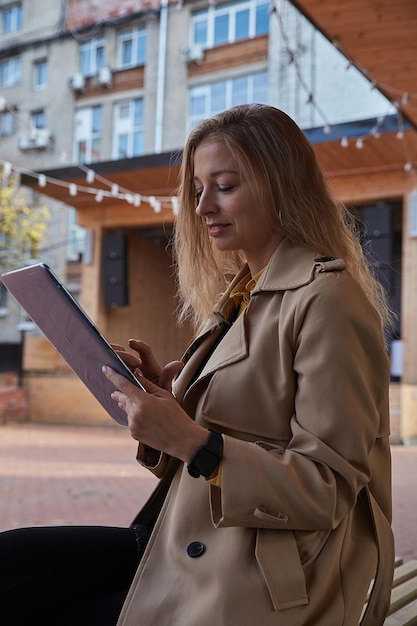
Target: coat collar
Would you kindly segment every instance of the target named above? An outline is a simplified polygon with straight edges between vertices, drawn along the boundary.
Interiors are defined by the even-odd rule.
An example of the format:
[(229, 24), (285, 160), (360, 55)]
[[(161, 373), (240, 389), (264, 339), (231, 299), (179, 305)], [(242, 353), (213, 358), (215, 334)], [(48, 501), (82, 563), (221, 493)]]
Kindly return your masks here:
[[(252, 292), (254, 294), (264, 291), (280, 291), (298, 288), (312, 282), (317, 272), (336, 271), (344, 270), (346, 266), (343, 260), (320, 257), (317, 252), (309, 248), (293, 244), (285, 237), (277, 248)], [(230, 301), (230, 294), (236, 286), (248, 272), (249, 268), (246, 264), (233, 280), (213, 311), (219, 318), (228, 319), (232, 305)]]
[(252, 293), (257, 293), (261, 291), (276, 291), (296, 289), (309, 283), (313, 280), (316, 274), (320, 272), (337, 271), (344, 270), (346, 266), (343, 260), (330, 257), (320, 257), (317, 251), (307, 247), (295, 245), (285, 238), (280, 244), (271, 258), (264, 272), (258, 282)]

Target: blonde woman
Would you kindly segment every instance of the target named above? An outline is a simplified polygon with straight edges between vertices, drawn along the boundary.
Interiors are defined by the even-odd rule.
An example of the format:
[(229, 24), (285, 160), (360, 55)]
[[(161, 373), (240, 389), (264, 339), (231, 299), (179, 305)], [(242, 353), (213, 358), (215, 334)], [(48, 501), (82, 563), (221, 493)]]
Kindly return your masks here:
[[(106, 367), (104, 372), (119, 388), (112, 397), (126, 412), (132, 437), (139, 441), (138, 459), (162, 480), (129, 529), (145, 529), (150, 535), (118, 618), (118, 626), (336, 626), (382, 626), (389, 602), (394, 560), (391, 524), (391, 492), (388, 401), (389, 369), (382, 328), (390, 318), (382, 290), (371, 274), (346, 211), (332, 199), (309, 142), (295, 123), (283, 112), (267, 105), (239, 105), (200, 123), (191, 133), (184, 150), (175, 241), (181, 319), (193, 322), (197, 336), (181, 360), (160, 368), (149, 346), (136, 339), (128, 343), (137, 356), (118, 347), (120, 354), (142, 380), (146, 393)], [(367, 602), (368, 589), (374, 578), (373, 590)]]
[[(389, 602), (393, 567), (388, 401), (389, 369), (384, 347), (383, 326), (389, 315), (381, 287), (373, 278), (346, 212), (330, 195), (312, 149), (300, 129), (286, 114), (270, 106), (243, 104), (203, 122), (192, 131), (183, 154), (180, 205), (175, 241), (182, 318), (192, 319), (199, 333), (184, 360), (185, 364), (174, 384), (174, 396), (149, 383), (148, 394), (139, 391), (115, 373), (107, 373), (120, 389), (114, 397), (127, 412), (133, 437), (141, 442), (138, 457), (162, 477), (174, 459), (180, 460), (148, 545), (119, 619), (122, 626), (174, 624), (208, 626), (214, 623), (226, 626), (358, 625), (372, 578), (377, 578), (364, 624), (381, 625)], [(139, 367), (156, 381), (160, 372), (149, 358), (148, 347), (132, 342), (143, 360)]]

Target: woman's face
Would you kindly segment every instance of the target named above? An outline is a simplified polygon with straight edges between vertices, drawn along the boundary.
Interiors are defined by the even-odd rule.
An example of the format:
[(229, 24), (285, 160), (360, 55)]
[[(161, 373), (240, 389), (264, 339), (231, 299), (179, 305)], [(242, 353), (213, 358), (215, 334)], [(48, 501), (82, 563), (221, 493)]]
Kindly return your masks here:
[(215, 246), (222, 251), (239, 250), (243, 252), (253, 276), (266, 265), (283, 236), (271, 229), (271, 222), (266, 219), (267, 207), (261, 206), (261, 200), (256, 197), (249, 182), (241, 177), (238, 165), (229, 148), (220, 140), (205, 140), (195, 149), (194, 160), (194, 180), (197, 203), (196, 212), (202, 219)]

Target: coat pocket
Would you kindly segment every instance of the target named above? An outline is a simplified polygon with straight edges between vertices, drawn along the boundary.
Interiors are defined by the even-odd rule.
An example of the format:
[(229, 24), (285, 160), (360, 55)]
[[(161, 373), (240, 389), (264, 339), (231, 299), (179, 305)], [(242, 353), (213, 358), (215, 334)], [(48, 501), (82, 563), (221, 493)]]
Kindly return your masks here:
[(308, 604), (305, 577), (293, 531), (285, 530), (258, 529), (255, 555), (267, 587), (275, 612)]
[(294, 531), (294, 535), (303, 567), (306, 567), (313, 562), (325, 544), (331, 532), (330, 528), (321, 530), (309, 531)]

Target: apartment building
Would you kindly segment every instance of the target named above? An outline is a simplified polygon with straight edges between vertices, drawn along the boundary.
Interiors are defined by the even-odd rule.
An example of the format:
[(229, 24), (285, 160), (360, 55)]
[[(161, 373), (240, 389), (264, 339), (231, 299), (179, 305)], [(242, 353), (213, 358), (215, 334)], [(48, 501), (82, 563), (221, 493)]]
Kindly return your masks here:
[[(239, 102), (264, 101), (286, 110), (301, 126), (314, 144), (343, 143), (357, 141), (357, 155), (367, 137), (399, 132), (393, 106), (286, 0), (236, 0), (232, 2), (149, 0), (49, 0), (47, 11), (42, 0), (0, 0), (0, 161), (11, 163), (33, 194), (33, 202), (50, 202), (53, 217), (43, 257), (67, 279), (92, 317), (108, 335), (121, 337), (141, 334), (157, 347), (162, 359), (176, 357), (190, 336), (187, 329), (176, 330), (174, 319), (175, 302), (169, 255), (165, 248), (175, 216), (175, 203), (168, 200), (175, 192), (176, 159), (188, 133), (198, 120)], [(400, 314), (403, 211), (402, 197), (410, 190), (400, 181), (391, 191), (378, 187), (358, 195), (354, 185), (339, 190), (343, 200), (352, 204), (378, 251), (380, 276), (386, 282), (394, 307)], [(106, 283), (106, 249), (122, 259), (123, 280), (116, 295)], [(18, 340), (12, 306), (3, 291), (0, 341)], [(400, 316), (395, 335), (389, 338), (394, 348), (393, 379), (402, 376)], [(34, 368), (34, 342), (29, 343), (28, 367)], [(83, 260), (71, 280), (72, 260)], [(143, 293), (152, 294), (146, 303)], [(138, 309), (137, 320), (131, 313)]]

